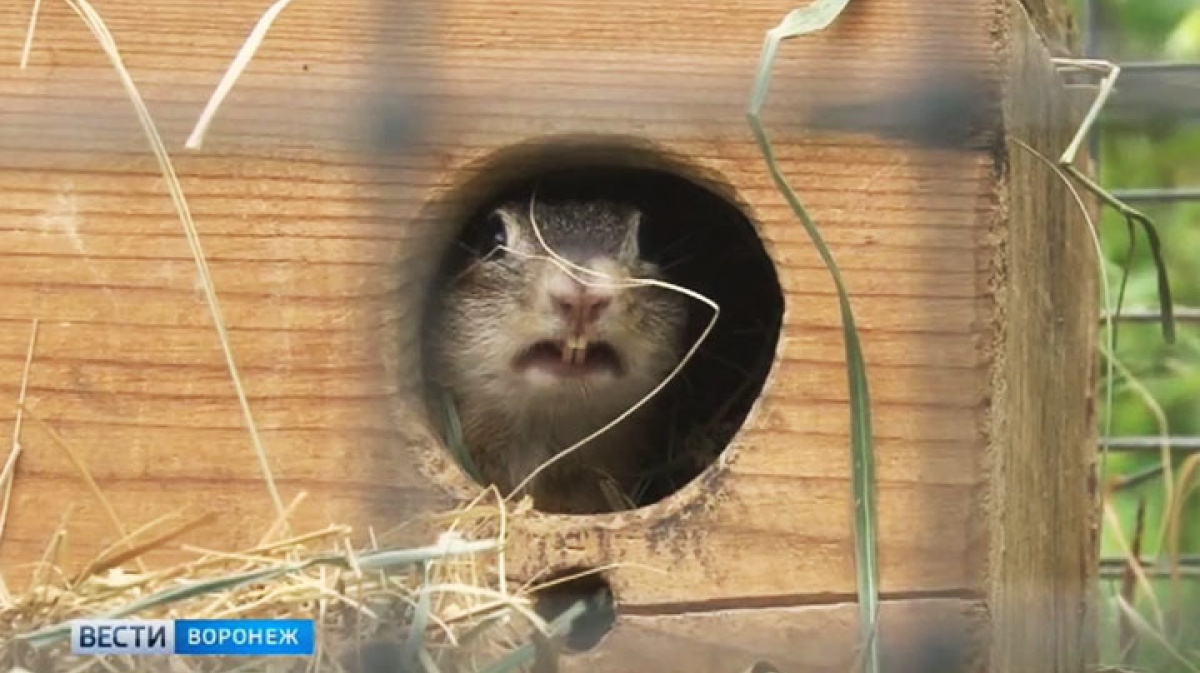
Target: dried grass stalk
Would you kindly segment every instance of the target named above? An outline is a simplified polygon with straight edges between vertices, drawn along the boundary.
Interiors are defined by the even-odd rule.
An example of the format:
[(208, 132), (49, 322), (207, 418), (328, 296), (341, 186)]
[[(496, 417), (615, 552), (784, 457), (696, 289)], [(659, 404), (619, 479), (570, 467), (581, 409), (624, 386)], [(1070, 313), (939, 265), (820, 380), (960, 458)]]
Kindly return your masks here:
[[(517, 670), (532, 661), (533, 641), (562, 631), (590, 607), (584, 600), (549, 625), (533, 609), (532, 594), (543, 587), (524, 585), (511, 594), (498, 570), (503, 564), (502, 520), (512, 514), (493, 490), (494, 503), (471, 503), (449, 515), (449, 526), (434, 544), (417, 548), (352, 550), (350, 528), (337, 525), (234, 553), (179, 547), (195, 557), (179, 565), (145, 571), (129, 569), (134, 556), (164, 546), (197, 523), (190, 520), (104, 563), (95, 561), (75, 579), (54, 561), (66, 535), (65, 522), (59, 527), (27, 591), (0, 610), (0, 660), (14, 667), (40, 671), (148, 671), (181, 670), (210, 672), (296, 670), (294, 659), (173, 659), (168, 666), (161, 657), (76, 657), (68, 651), (69, 620), (84, 617), (195, 618), (299, 618), (316, 620), (319, 644), (308, 670), (343, 671), (354, 667), (359, 656), (385, 656), (430, 671)], [(126, 539), (111, 545), (123, 551), (132, 544)]]

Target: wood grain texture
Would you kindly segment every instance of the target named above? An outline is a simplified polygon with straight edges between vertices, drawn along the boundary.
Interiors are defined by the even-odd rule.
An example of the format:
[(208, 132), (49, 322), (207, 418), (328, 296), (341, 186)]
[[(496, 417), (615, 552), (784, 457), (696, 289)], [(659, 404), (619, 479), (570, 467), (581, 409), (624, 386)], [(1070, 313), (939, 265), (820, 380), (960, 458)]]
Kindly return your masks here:
[[(745, 99), (763, 36), (795, 3), (788, 0), (671, 4), (461, 0), (410, 3), (316, 0), (289, 7), (218, 116), (204, 151), (184, 153), (181, 142), (262, 7), (244, 0), (167, 3), (150, 11), (133, 0), (99, 0), (104, 15), (172, 150), (204, 244), (250, 399), (285, 499), (310, 493), (295, 520), (309, 527), (332, 521), (382, 529), (475, 492), (430, 434), (416, 398), (419, 308), (435, 260), (453, 231), (457, 192), (506, 147), (585, 134), (654, 153), (686, 175), (736, 202), (751, 216), (778, 268), (786, 298), (785, 332), (765, 394), (721, 462), (673, 498), (633, 513), (577, 518), (534, 515), (517, 522), (510, 548), (514, 574), (625, 562), (607, 575), (627, 611), (611, 643), (644, 653), (652, 633), (675, 633), (689, 644), (710, 617), (662, 617), (660, 613), (775, 606), (761, 614), (797, 614), (789, 639), (817, 632), (830, 611), (846, 622), (850, 608), (792, 608), (848, 600), (854, 593), (847, 393), (839, 314), (829, 275), (768, 176), (744, 122)], [(932, 151), (860, 135), (815, 133), (801, 122), (811, 102), (849, 102), (906, 91), (929, 66), (953, 61), (998, 77), (1007, 57), (995, 38), (1013, 19), (1003, 2), (855, 2), (831, 30), (785, 46), (766, 117), (784, 170), (811, 209), (847, 277), (870, 369), (878, 447), (883, 591), (906, 611), (935, 617), (941, 601), (954, 605), (995, 596), (986, 569), (1001, 539), (989, 524), (999, 514), (984, 496), (997, 484), (987, 446), (1016, 446), (990, 429), (1000, 382), (1028, 373), (1014, 368), (995, 378), (992, 358), (1001, 330), (993, 275), (1010, 210), (997, 156), (987, 152)], [(273, 517), (179, 225), (124, 95), (90, 35), (64, 7), (46, 3), (30, 70), (0, 64), (0, 398), (16, 399), (30, 320), (43, 321), (30, 384), (30, 408), (72, 442), (129, 528), (181, 506), (220, 513), (219, 523), (188, 538), (207, 547), (234, 548), (254, 541)], [(5, 580), (18, 587), (68, 505), (82, 503), (70, 522), (70, 561), (78, 565), (114, 537), (66, 460), (36, 427), (26, 425), (11, 519), (0, 549)], [(11, 2), (0, 9), (0, 53), (18, 54), (29, 8)], [(1069, 315), (1056, 357), (1087, 352), (1090, 314)], [(844, 659), (817, 661), (823, 644), (809, 637), (789, 660), (833, 671)], [(1086, 392), (1087, 380), (1057, 379), (1064, 413)], [(1052, 529), (1071, 523), (1052, 510), (1038, 510)], [(1049, 302), (1023, 289), (1004, 301)], [(380, 110), (400, 126), (380, 136)], [(0, 407), (0, 423), (12, 424), (12, 407)]]
[[(746, 610), (720, 610), (706, 613), (647, 617), (627, 616), (593, 651), (563, 657), (563, 671), (630, 670), (664, 672), (688, 671), (719, 673), (750, 671), (755, 664), (763, 661), (782, 673), (843, 673), (854, 670), (860, 652), (857, 633), (857, 605), (832, 605)], [(944, 599), (887, 601), (881, 605), (881, 652), (889, 672), (908, 673), (978, 670), (978, 631), (983, 628), (984, 611), (980, 603)], [(637, 669), (626, 668), (635, 661)]]
[[(998, 293), (996, 389), (990, 456), (992, 520), (988, 585), (993, 626), (992, 671), (1081, 671), (1094, 656), (1091, 600), (1097, 569), (1099, 519), (1096, 474), (1095, 364), (1090, 356), (1095, 346), (1097, 259), (1084, 218), (1063, 185), (1041, 161), (1011, 143), (1003, 200), (1005, 219), (997, 224), (1003, 247), (995, 277)], [(1061, 95), (1045, 95), (1061, 87), (1044, 47), (1015, 3), (1008, 31), (1002, 36), (1009, 47), (1009, 91), (1005, 107), (1011, 136), (1054, 158), (1073, 136), (1078, 115)]]
[(1055, 56), (1067, 57), (1079, 53), (1080, 35), (1084, 28), (1082, 22), (1086, 17), (1074, 17), (1068, 3), (1057, 0), (1019, 0), (1019, 4), (1045, 47)]

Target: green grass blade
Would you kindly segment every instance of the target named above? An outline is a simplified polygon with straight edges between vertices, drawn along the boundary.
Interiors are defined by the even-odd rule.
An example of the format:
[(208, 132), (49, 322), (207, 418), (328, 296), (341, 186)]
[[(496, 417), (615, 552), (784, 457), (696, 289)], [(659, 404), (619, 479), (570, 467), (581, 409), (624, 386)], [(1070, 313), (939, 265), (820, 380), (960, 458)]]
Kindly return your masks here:
[(1141, 634), (1147, 638), (1144, 642), (1156, 644), (1164, 652), (1174, 659), (1183, 667), (1177, 670), (1185, 670), (1191, 673), (1200, 673), (1200, 662), (1189, 661), (1188, 657), (1179, 651), (1160, 630), (1146, 620), (1144, 616), (1140, 613), (1122, 597), (1118, 595), (1114, 597), (1118, 608), (1123, 614), (1127, 616), (1134, 627)]
[(479, 471), (475, 465), (470, 452), (466, 447), (461, 422), (453, 396), (444, 388), (439, 387), (438, 391), (441, 415), (443, 419), (443, 425), (445, 441), (460, 466), (476, 481), (482, 481)]
[(1142, 212), (1130, 207), (1100, 186), (1097, 182), (1069, 163), (1060, 167), (1066, 173), (1111, 207), (1118, 211), (1126, 220), (1128, 227), (1137, 224), (1142, 228), (1147, 238), (1155, 267), (1161, 314), (1161, 328), (1164, 339), (1168, 344), (1175, 344), (1176, 330), (1172, 293), (1161, 241), (1154, 221)]
[(436, 661), (427, 649), (422, 649), (419, 654), (419, 660), (424, 673), (441, 673), (440, 669), (437, 665)]
[[(552, 637), (563, 636), (570, 631), (575, 621), (591, 610), (599, 609), (599, 604), (595, 597), (580, 598), (572, 604), (548, 624), (548, 635)], [(536, 654), (535, 646), (530, 643), (515, 649), (483, 669), (482, 673), (517, 673), (534, 662)]]
[(779, 167), (767, 133), (761, 122), (760, 114), (767, 98), (774, 62), (781, 42), (786, 39), (820, 30), (831, 24), (848, 4), (848, 0), (818, 0), (811, 5), (789, 13), (779, 25), (767, 33), (749, 105), (748, 120), (774, 183), (800, 220), (833, 278), (837, 291), (843, 326), (851, 409), (851, 448), (852, 452), (857, 586), (859, 596), (861, 641), (864, 648), (863, 666), (866, 673), (878, 673), (880, 669), (878, 646), (878, 576), (875, 466), (868, 380), (860, 342), (848, 294), (834, 258), (815, 224)]
[(425, 644), (425, 633), (430, 619), (431, 603), (431, 593), (427, 588), (429, 581), (429, 563), (422, 563), (422, 586), (420, 590), (407, 637), (402, 650), (401, 659), (403, 670), (418, 670), (418, 661), (419, 655)]

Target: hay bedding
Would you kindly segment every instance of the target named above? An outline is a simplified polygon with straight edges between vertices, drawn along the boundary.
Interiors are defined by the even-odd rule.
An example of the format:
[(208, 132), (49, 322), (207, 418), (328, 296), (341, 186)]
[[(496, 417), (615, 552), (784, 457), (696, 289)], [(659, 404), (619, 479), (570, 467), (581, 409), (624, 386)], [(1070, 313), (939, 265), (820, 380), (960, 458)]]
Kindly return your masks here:
[[(155, 533), (156, 526), (117, 543), (73, 578), (54, 559), (67, 540), (62, 528), (54, 534), (44, 560), (32, 569), (32, 582), (21, 596), (4, 595), (0, 610), (0, 670), (59, 673), (70, 671), (353, 671), (362, 670), (489, 671), (525, 670), (557, 635), (563, 635), (588, 606), (583, 599), (548, 624), (532, 609), (535, 591), (563, 580), (533, 586), (509, 584), (503, 576), (503, 533), (509, 512), (498, 497), (495, 505), (473, 502), (461, 510), (415, 523), (445, 527), (435, 544), (420, 548), (351, 550), (351, 528), (338, 526), (260, 544), (254, 548), (231, 553), (184, 547), (195, 559), (171, 567), (134, 569), (142, 555), (204, 521), (195, 519)], [(312, 658), (138, 657), (75, 657), (68, 646), (69, 619), (98, 616), (150, 618), (298, 618), (316, 620), (317, 652)]]

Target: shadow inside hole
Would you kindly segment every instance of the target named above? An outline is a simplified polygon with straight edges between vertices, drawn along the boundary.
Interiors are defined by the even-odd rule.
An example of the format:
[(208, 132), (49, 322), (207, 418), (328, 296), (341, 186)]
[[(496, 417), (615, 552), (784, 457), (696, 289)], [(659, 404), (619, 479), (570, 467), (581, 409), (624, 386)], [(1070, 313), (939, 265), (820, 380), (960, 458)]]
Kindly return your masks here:
[[(543, 588), (535, 591), (534, 609), (537, 614), (552, 625), (565, 622), (569, 624), (562, 642), (567, 652), (583, 652), (594, 648), (613, 628), (616, 618), (615, 602), (610, 586), (600, 575), (592, 573), (557, 583), (552, 580)], [(581, 569), (559, 574), (559, 577), (567, 577), (580, 574)]]
[[(703, 294), (721, 306), (720, 316), (704, 344), (661, 395), (649, 445), (658, 448), (646, 458), (638, 482), (623, 495), (628, 505), (639, 507), (655, 503), (679, 490), (711, 465), (740, 428), (762, 388), (773, 362), (781, 325), (784, 301), (775, 268), (749, 219), (732, 202), (671, 171), (644, 167), (655, 163), (642, 157), (630, 165), (610, 159), (573, 163), (568, 149), (561, 155), (544, 152), (533, 162), (526, 158), (512, 166), (499, 165), (482, 172), (510, 176), (505, 180), (490, 179), (484, 187), (468, 186), (460, 193), (469, 194), (468, 203), (456, 206), (460, 233), (444, 259), (440, 283), (447, 283), (475, 260), (467, 250), (476, 244), (491, 212), (500, 204), (515, 201), (528, 202), (535, 189), (539, 200), (608, 200), (634, 205), (642, 214), (639, 245), (641, 255), (659, 266), (666, 280)], [(712, 318), (712, 309), (690, 298), (685, 347), (694, 343)], [(442, 422), (445, 438), (456, 454), (470, 453), (476, 447), (455, 447)], [(442, 400), (433, 400), (432, 408), (439, 409)]]

